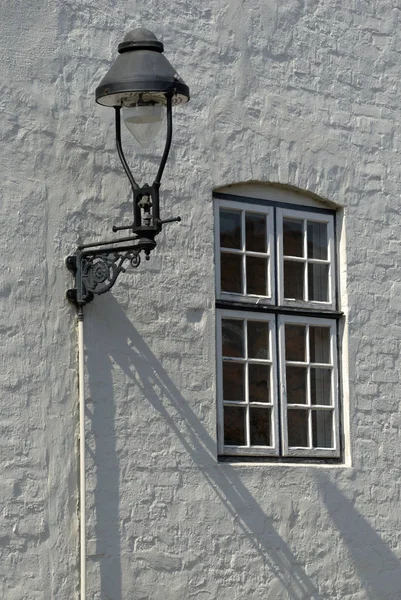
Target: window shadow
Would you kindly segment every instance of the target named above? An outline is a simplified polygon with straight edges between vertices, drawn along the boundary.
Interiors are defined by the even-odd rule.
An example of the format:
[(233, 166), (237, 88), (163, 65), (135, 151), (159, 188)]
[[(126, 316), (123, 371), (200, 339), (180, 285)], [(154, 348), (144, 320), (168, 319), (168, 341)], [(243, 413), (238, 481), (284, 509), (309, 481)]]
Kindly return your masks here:
[[(113, 589), (112, 600), (121, 600), (121, 565), (120, 561), (121, 543), (119, 527), (119, 467), (116, 449), (116, 430), (113, 421), (115, 414), (111, 373), (112, 359), (142, 392), (146, 399), (166, 422), (195, 464), (199, 467), (198, 472), (230, 514), (233, 522), (241, 529), (243, 535), (259, 557), (262, 572), (266, 567), (266, 595), (266, 600), (323, 600), (313, 582), (304, 571), (297, 558), (275, 528), (270, 517), (265, 514), (243, 482), (239, 474), (228, 464), (216, 464), (216, 444), (191, 408), (188, 400), (184, 398), (113, 296), (109, 295), (97, 302), (98, 309), (87, 311), (87, 322), (88, 368), (90, 393), (93, 401), (92, 429), (97, 438), (94, 458), (97, 478), (95, 494), (98, 547), (108, 555), (100, 559), (101, 585), (104, 591)], [(105, 331), (99, 320), (108, 314), (110, 331)], [(272, 596), (267, 584), (271, 579), (275, 580), (277, 593)], [(112, 329), (112, 345), (108, 346), (106, 341)], [(132, 423), (133, 433), (140, 424)], [(104, 421), (108, 421), (107, 436)], [(102, 598), (108, 596), (102, 592)]]
[[(369, 596), (363, 596), (372, 600), (398, 600), (401, 596), (401, 562), (365, 518), (361, 516), (353, 504), (323, 472), (318, 472), (316, 476), (322, 498), (335, 527), (339, 534), (349, 554), (351, 562), (343, 555), (341, 561), (345, 564), (350, 563), (358, 578), (361, 586)], [(399, 530), (392, 532), (395, 545), (399, 546)]]

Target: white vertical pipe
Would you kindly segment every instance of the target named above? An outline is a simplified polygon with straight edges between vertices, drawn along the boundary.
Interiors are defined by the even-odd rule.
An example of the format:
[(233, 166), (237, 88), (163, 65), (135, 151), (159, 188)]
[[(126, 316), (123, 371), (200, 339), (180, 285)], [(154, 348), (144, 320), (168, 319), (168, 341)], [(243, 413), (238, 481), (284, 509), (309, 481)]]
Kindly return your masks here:
[(78, 312), (78, 358), (79, 402), (79, 493), (80, 521), (80, 600), (86, 600), (86, 492), (85, 449), (85, 396), (84, 367), (85, 363), (84, 358), (84, 347), (83, 308), (81, 305)]

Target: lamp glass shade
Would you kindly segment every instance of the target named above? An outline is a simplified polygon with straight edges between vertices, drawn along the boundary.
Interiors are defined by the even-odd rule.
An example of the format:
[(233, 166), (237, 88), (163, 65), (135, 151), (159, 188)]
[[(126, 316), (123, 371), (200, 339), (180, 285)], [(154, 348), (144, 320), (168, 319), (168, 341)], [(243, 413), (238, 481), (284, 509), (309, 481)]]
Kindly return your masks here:
[(160, 130), (163, 122), (165, 111), (165, 107), (160, 104), (144, 104), (128, 107), (123, 107), (122, 112), (122, 117), (126, 126), (140, 145), (143, 147), (147, 147), (155, 138)]

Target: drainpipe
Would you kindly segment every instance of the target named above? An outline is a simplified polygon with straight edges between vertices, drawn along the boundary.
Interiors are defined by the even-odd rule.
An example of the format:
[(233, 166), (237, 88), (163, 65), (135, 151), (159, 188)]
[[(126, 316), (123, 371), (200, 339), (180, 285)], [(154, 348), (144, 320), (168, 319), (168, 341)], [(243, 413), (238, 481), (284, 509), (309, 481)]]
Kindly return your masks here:
[(86, 492), (85, 449), (85, 392), (84, 369), (85, 362), (84, 351), (84, 322), (83, 306), (81, 305), (78, 310), (77, 320), (78, 324), (78, 375), (79, 397), (79, 505), (80, 517), (79, 521), (80, 533), (80, 600), (86, 600)]

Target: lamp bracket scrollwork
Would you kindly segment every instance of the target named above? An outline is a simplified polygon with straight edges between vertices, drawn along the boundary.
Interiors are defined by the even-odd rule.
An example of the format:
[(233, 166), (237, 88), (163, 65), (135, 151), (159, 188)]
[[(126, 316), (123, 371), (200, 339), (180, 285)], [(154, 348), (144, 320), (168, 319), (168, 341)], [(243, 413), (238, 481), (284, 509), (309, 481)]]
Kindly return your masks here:
[(67, 257), (66, 265), (75, 278), (75, 288), (67, 290), (67, 299), (78, 307), (83, 306), (93, 300), (95, 295), (100, 295), (108, 291), (112, 288), (120, 274), (125, 272), (127, 266), (137, 269), (141, 262), (141, 251), (149, 259), (150, 252), (156, 246), (156, 242), (151, 239), (142, 238), (122, 238), (119, 242), (132, 242), (128, 244), (124, 243), (117, 245), (112, 242), (101, 242), (97, 244), (89, 244), (78, 248), (75, 254)]

